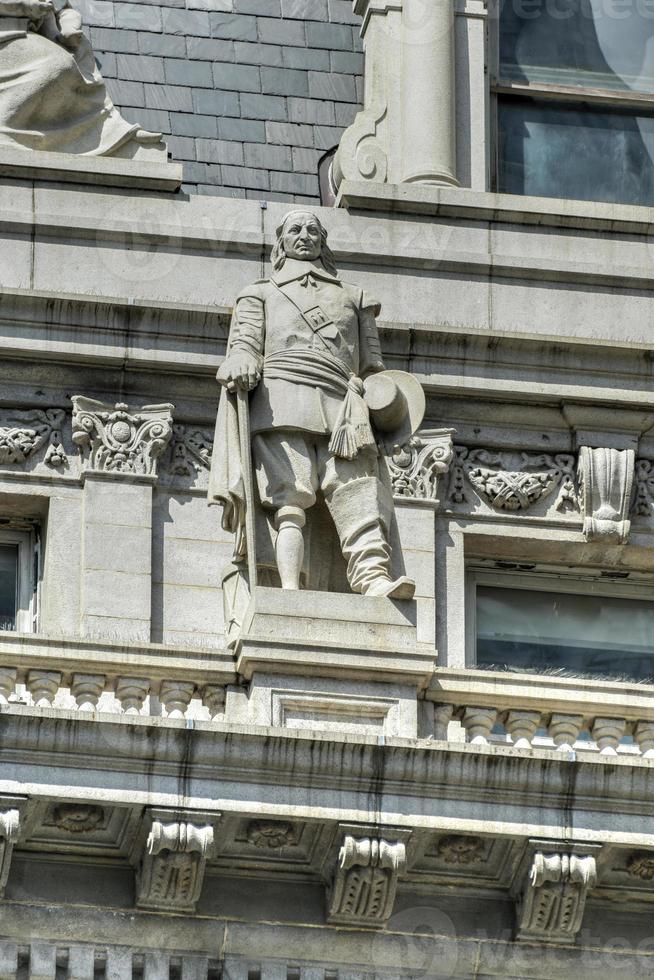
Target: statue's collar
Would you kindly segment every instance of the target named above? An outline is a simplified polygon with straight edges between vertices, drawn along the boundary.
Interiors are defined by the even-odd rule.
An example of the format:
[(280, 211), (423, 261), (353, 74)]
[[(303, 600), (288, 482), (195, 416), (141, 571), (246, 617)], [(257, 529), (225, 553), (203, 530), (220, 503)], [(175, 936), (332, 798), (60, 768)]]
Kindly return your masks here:
[(292, 281), (302, 279), (309, 276), (333, 283), (340, 283), (338, 277), (333, 275), (327, 271), (319, 260), (313, 261), (304, 261), (290, 258), (286, 260), (282, 268), (271, 275), (271, 278), (277, 285), (282, 286)]

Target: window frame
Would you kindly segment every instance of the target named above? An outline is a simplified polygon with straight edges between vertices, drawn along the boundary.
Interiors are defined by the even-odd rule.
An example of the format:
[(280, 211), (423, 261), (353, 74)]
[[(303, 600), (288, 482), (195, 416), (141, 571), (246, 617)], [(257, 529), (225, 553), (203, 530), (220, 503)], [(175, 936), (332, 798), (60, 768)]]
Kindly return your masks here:
[[(630, 109), (637, 113), (654, 113), (654, 93), (630, 92), (590, 87), (558, 85), (550, 83), (516, 82), (501, 76), (500, 50), (501, 8), (500, 0), (496, 0), (493, 17), (488, 20), (491, 25), (487, 48), (488, 58), (489, 99), (491, 119), (490, 157), (492, 162), (490, 178), (490, 191), (499, 192), (500, 159), (499, 104), (502, 96), (537, 100), (580, 107), (587, 105), (596, 108), (600, 107), (609, 112), (616, 109)], [(547, 199), (575, 200), (559, 195), (553, 195)], [(616, 206), (635, 206), (625, 202), (616, 202)]]
[(33, 633), (37, 632), (38, 617), (40, 574), (40, 538), (37, 526), (26, 529), (7, 526), (0, 526), (0, 545), (17, 545), (16, 629), (0, 631), (0, 638), (3, 633)]
[(604, 568), (564, 567), (526, 562), (508, 562), (496, 560), (466, 562), (465, 586), (465, 666), (478, 670), (476, 659), (477, 629), (477, 585), (531, 591), (556, 592), (580, 595), (601, 595), (612, 598), (636, 599), (654, 603), (654, 575)]

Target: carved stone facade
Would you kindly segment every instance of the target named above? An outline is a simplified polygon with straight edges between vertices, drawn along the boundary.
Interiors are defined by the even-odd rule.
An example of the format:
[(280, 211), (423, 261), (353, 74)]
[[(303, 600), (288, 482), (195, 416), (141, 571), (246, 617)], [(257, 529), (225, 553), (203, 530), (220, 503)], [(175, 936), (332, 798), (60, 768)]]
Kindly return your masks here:
[(82, 396), (73, 396), (73, 440), (85, 453), (86, 470), (103, 473), (126, 473), (149, 476), (156, 474), (157, 462), (165, 450), (172, 435), (172, 404), (146, 405), (139, 409), (130, 409), (127, 404), (119, 403), (113, 406)]
[(398, 880), (406, 866), (406, 850), (403, 842), (368, 837), (359, 839), (347, 834), (339, 851), (337, 867), (328, 897), (329, 907), (329, 921), (346, 925), (379, 928), (385, 925), (393, 911)]

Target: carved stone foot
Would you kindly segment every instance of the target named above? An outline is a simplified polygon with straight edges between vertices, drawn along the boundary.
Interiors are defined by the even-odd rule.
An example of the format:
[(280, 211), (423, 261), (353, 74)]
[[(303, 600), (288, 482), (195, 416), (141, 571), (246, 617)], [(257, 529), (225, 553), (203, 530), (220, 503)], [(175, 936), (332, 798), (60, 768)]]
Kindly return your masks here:
[(407, 576), (402, 576), (394, 580), (384, 577), (380, 577), (374, 580), (366, 590), (364, 594), (368, 596), (381, 597), (409, 600), (413, 598), (415, 591), (415, 582)]

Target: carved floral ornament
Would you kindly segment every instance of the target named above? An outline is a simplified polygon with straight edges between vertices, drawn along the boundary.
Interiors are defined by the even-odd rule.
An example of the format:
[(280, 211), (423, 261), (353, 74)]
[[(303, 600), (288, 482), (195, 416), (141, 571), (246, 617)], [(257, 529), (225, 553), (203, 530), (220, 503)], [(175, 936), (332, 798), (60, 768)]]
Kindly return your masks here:
[(415, 435), (406, 444), (396, 447), (387, 458), (387, 463), (392, 485), (394, 496), (398, 497), (437, 501), (438, 495), (439, 477), (448, 472), (453, 459), (452, 430), (443, 429), (430, 432), (422, 432)]
[(156, 475), (157, 461), (166, 449), (172, 434), (172, 404), (146, 405), (139, 409), (130, 409), (125, 403), (118, 403), (113, 407), (83, 396), (73, 396), (73, 440), (86, 454), (86, 468), (95, 472), (126, 473), (141, 475)]
[(65, 465), (66, 455), (61, 442), (61, 431), (66, 413), (59, 409), (34, 410), (14, 410), (2, 414), (0, 421), (0, 464), (9, 464), (22, 463), (32, 456), (46, 443), (48, 447), (43, 461), (53, 468)]
[(202, 470), (210, 470), (213, 447), (213, 430), (199, 426), (176, 424), (173, 428), (173, 436), (170, 453), (169, 471), (172, 475), (192, 477)]
[(556, 492), (556, 509), (561, 511), (578, 509), (575, 481), (575, 459), (572, 455), (562, 454), (496, 453), (481, 449), (470, 450), (464, 447), (456, 447), (454, 451), (454, 462), (450, 483), (449, 500), (454, 503), (469, 502), (468, 483), (488, 503), (495, 509), (509, 511), (526, 510), (540, 501)]

